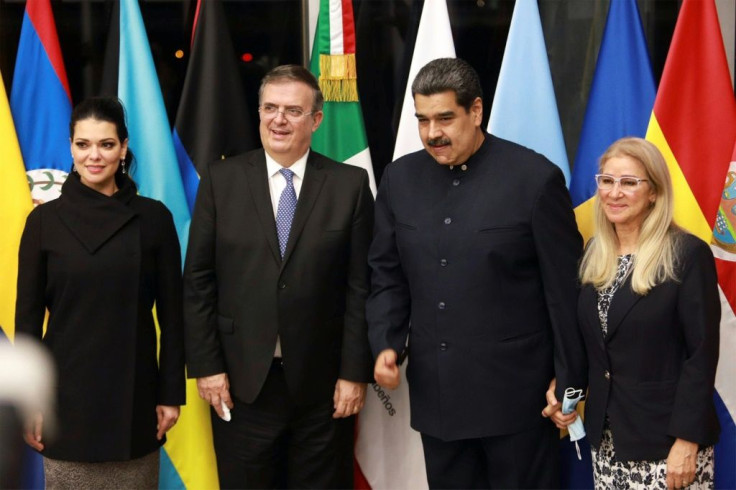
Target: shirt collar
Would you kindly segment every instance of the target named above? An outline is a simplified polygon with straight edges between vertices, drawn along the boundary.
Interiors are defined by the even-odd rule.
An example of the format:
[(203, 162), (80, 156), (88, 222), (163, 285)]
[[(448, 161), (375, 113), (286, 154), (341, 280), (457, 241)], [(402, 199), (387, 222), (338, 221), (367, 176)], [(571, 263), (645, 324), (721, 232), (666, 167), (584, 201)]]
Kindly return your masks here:
[[(309, 152), (309, 148), (306, 153), (292, 164), (289, 168), (295, 175), (301, 179), (305, 178), (304, 177)], [(269, 178), (270, 178), (277, 174), (281, 169), (285, 168), (277, 162), (264, 150)]]

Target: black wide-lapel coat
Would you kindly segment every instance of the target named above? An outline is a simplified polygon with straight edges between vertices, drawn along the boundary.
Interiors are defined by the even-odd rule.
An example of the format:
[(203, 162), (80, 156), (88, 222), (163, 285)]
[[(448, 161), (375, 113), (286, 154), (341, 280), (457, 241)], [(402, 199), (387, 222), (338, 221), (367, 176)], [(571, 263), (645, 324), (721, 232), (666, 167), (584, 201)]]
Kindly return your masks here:
[(589, 360), (589, 390), (585, 408), (585, 424), (588, 437), (594, 448), (599, 446), (606, 416), (610, 421), (617, 457), (624, 461), (665, 459), (676, 437), (708, 447), (718, 440), (719, 427), (713, 400), (714, 383), (719, 349), (720, 303), (714, 258), (708, 245), (692, 235), (684, 234), (679, 237), (679, 261), (676, 280), (669, 280), (652, 288), (644, 297), (631, 290), (631, 275), (614, 294), (608, 313), (608, 333), (604, 340), (598, 315), (596, 289), (591, 285), (585, 285), (580, 292), (578, 314)]
[(185, 314), (188, 377), (201, 377), (226, 372), (229, 378), (231, 394), (247, 404), (253, 402), (261, 390), (272, 363), (277, 334), (281, 343), (284, 372), (291, 396), (299, 405), (332, 399), (337, 378), (358, 382), (371, 381), (372, 361), (367, 338), (364, 306), (368, 291), (368, 268), (366, 259), (372, 231), (373, 205), (367, 174), (363, 169), (335, 162), (315, 152), (310, 152), (285, 255), (281, 260), (263, 148), (248, 153), (212, 163), (203, 170), (191, 226), (185, 270)]
[[(58, 430), (56, 438), (45, 432), (43, 454), (49, 458), (82, 462), (123, 461), (141, 457), (157, 449), (164, 441), (156, 440), (157, 426), (156, 405), (181, 406), (185, 400), (184, 355), (180, 248), (171, 214), (162, 203), (138, 195), (135, 185), (126, 177), (118, 178), (119, 191), (110, 198), (82, 184), (77, 174), (70, 174), (63, 186), (61, 197), (35, 208), (28, 217), (20, 245), (16, 325), (16, 332), (41, 339), (45, 310), (49, 311), (48, 326), (43, 342), (53, 354), (58, 374)], [(152, 312), (154, 302), (161, 333), (158, 364), (156, 329)]]

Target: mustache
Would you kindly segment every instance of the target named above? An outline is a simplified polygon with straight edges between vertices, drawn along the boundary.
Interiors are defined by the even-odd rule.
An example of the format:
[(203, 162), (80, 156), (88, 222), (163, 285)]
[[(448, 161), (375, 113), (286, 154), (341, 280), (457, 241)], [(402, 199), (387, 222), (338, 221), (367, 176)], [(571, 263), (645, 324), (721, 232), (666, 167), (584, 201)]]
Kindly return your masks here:
[(427, 141), (427, 144), (432, 147), (437, 146), (441, 146), (448, 145), (450, 144), (450, 140), (448, 138), (444, 137), (439, 137), (435, 138), (432, 138)]

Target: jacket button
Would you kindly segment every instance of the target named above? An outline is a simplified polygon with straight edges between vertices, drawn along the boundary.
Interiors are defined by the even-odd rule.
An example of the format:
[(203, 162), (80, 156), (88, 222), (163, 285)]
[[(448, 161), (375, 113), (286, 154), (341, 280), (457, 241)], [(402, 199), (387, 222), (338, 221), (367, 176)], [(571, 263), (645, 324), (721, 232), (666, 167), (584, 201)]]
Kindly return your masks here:
[(278, 286), (279, 289), (284, 289), (286, 288), (286, 284), (284, 283), (280, 283)]
[(454, 179), (452, 183), (453, 186), (459, 186), (460, 184), (460, 180), (458, 179)]
[(447, 266), (448, 262), (447, 260), (443, 258), (443, 259), (440, 260), (440, 265), (443, 267)]
[(448, 347), (448, 344), (445, 342), (441, 342), (440, 345), (440, 350), (442, 351), (446, 351)]
[(606, 380), (610, 380), (611, 376), (609, 371), (607, 369), (604, 373), (604, 376)]
[(446, 217), (444, 220), (444, 224), (448, 224), (448, 225), (452, 223), (452, 219), (450, 217)]
[(446, 306), (445, 302), (440, 302), (438, 303), (438, 307), (440, 310), (444, 310), (446, 307)]

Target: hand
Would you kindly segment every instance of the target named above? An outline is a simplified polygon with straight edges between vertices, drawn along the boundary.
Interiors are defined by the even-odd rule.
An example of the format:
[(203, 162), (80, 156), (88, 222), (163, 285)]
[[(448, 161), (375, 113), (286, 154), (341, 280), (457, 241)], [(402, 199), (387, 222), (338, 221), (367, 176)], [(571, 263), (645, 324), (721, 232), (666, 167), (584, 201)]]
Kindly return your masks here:
[(174, 426), (178, 420), (180, 412), (180, 407), (176, 406), (156, 405), (157, 421), (157, 439), (161, 440), (166, 432)]
[(548, 404), (542, 411), (542, 416), (546, 418), (550, 418), (557, 428), (564, 429), (574, 421), (577, 417), (577, 413), (573, 411), (572, 413), (566, 415), (562, 413), (561, 408), (562, 404), (557, 400), (555, 395), (556, 383), (556, 378), (553, 378), (546, 393), (546, 399)]
[(374, 377), (377, 383), (381, 386), (388, 389), (396, 389), (400, 383), (400, 374), (397, 362), (397, 353), (392, 349), (385, 349), (377, 357), (374, 370)]
[(42, 442), (42, 437), (43, 417), (41, 413), (36, 413), (26, 423), (24, 434), (24, 439), (27, 444), (38, 451), (42, 451), (45, 447)]
[(677, 438), (672, 447), (667, 458), (667, 472), (666, 481), (668, 489), (684, 488), (691, 484), (694, 480), (695, 476), (698, 444)]
[(333, 418), (342, 418), (357, 414), (363, 408), (365, 401), (366, 383), (353, 382), (342, 379), (338, 379), (336, 384), (333, 398), (334, 408)]
[(213, 407), (220, 418), (224, 417), (222, 406), (223, 400), (229, 409), (233, 409), (233, 403), (230, 396), (229, 389), (229, 381), (226, 373), (220, 373), (210, 376), (197, 378), (197, 386), (200, 397), (209, 403)]

